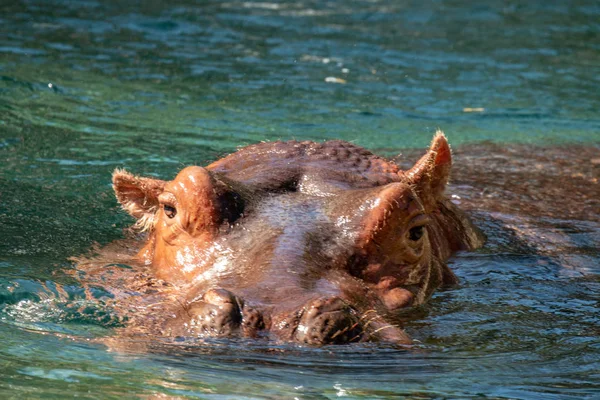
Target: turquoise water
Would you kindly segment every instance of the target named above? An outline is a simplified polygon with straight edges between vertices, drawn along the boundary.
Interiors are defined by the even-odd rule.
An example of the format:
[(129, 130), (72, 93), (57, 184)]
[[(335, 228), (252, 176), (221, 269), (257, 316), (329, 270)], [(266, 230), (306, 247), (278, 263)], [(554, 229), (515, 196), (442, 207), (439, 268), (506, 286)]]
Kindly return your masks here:
[[(1, 2), (0, 7), (0, 398), (9, 398), (295, 398), (595, 398), (600, 396), (600, 206), (598, 201), (600, 170), (600, 7), (596, 1), (545, 2), (391, 1), (323, 2), (174, 2), (46, 1)], [(377, 344), (316, 348), (235, 340), (182, 343), (154, 341), (150, 350), (112, 349), (96, 339), (108, 337), (122, 322), (84, 292), (74, 277), (72, 257), (121, 238), (131, 220), (119, 211), (110, 186), (110, 174), (116, 166), (167, 179), (186, 164), (203, 165), (246, 144), (279, 139), (346, 139), (390, 157), (401, 153), (413, 161), (438, 127), (444, 129), (454, 147), (457, 161), (452, 189), (491, 239), (481, 252), (457, 255), (451, 263), (462, 284), (442, 291), (406, 322), (408, 332), (420, 343), (412, 350)], [(109, 288), (97, 287), (91, 297), (100, 298)]]

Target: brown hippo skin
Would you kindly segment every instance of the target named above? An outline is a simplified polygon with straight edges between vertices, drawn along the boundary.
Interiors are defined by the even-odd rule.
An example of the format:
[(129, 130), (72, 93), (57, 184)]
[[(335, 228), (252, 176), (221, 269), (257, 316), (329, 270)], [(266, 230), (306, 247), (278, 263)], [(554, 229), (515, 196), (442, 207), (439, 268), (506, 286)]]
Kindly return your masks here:
[(444, 194), (451, 168), (451, 150), (443, 133), (437, 132), (426, 154), (410, 170), (402, 171), (392, 162), (387, 161), (358, 146), (343, 141), (262, 143), (246, 147), (205, 167), (193, 166), (185, 168), (171, 181), (139, 177), (122, 170), (114, 171), (113, 182), (118, 202), (137, 220), (137, 227), (149, 232), (148, 239), (136, 258), (151, 267), (158, 278), (186, 288), (187, 294), (183, 307), (176, 315), (165, 317), (165, 328), (172, 336), (247, 336), (266, 335), (280, 340), (314, 344), (344, 343), (356, 341), (379, 340), (407, 343), (409, 339), (400, 328), (388, 322), (397, 311), (424, 303), (440, 285), (456, 283), (456, 278), (445, 262), (455, 251), (475, 249), (483, 244), (482, 234)]

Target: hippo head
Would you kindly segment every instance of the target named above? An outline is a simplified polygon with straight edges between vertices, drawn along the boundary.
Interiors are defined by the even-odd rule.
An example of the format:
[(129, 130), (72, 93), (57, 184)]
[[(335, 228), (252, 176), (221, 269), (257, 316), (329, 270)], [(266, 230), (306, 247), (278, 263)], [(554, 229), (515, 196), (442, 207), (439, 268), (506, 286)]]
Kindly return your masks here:
[(149, 232), (148, 240), (138, 255), (147, 264), (151, 264), (158, 277), (170, 281), (194, 282), (205, 290), (218, 286), (232, 290), (250, 300), (280, 309), (293, 310), (318, 295), (340, 298), (355, 308), (379, 308), (386, 312), (421, 303), (441, 284), (455, 282), (455, 277), (444, 262), (456, 250), (477, 247), (481, 241), (476, 230), (464, 215), (442, 195), (450, 174), (451, 152), (445, 137), (440, 133), (434, 139), (427, 153), (410, 169), (405, 171), (359, 147), (343, 142), (314, 143), (310, 142), (264, 143), (243, 149), (204, 168), (195, 166), (185, 168), (171, 181), (137, 177), (123, 170), (114, 171), (113, 182), (117, 198), (125, 210), (138, 220), (137, 227)]

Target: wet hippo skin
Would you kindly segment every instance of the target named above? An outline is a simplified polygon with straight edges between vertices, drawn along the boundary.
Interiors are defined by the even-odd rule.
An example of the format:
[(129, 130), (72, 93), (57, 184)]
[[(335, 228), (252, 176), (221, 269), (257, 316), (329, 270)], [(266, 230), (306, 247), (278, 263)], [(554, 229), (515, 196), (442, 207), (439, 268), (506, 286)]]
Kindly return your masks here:
[(405, 342), (410, 341), (400, 327), (387, 323), (395, 312), (424, 303), (439, 286), (456, 282), (456, 278), (445, 262), (455, 251), (475, 249), (483, 244), (482, 234), (444, 194), (452, 163), (450, 148), (444, 135), (438, 131), (425, 155), (411, 168), (405, 171), (364, 149), (344, 141), (262, 143), (244, 148), (205, 167), (193, 166), (185, 168), (171, 181), (139, 177), (118, 169), (113, 176), (114, 191), (123, 208), (137, 219), (136, 227), (148, 233), (148, 238), (136, 258), (150, 267), (157, 278), (186, 288), (180, 310), (164, 317), (164, 331), (173, 336), (270, 336), (280, 340), (314, 344), (344, 343), (371, 340)]

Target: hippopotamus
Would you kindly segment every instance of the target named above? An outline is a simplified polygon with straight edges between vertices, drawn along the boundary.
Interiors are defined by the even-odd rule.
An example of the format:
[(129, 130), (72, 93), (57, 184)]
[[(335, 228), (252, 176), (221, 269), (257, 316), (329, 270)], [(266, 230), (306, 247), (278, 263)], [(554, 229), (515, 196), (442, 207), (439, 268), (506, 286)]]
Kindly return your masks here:
[(179, 310), (164, 317), (164, 330), (168, 335), (190, 337), (268, 336), (278, 340), (317, 345), (381, 340), (406, 344), (410, 339), (395, 322), (394, 316), (425, 302), (439, 286), (457, 283), (457, 278), (447, 265), (447, 259), (456, 251), (477, 249), (485, 240), (481, 232), (445, 194), (452, 163), (451, 150), (444, 133), (437, 132), (427, 152), (409, 170), (401, 170), (396, 164), (351, 143), (337, 140), (320, 143), (309, 141), (270, 142), (251, 145), (206, 166), (187, 166), (172, 181), (136, 176), (122, 169), (114, 170), (113, 182), (115, 194), (123, 209), (137, 219), (135, 227), (147, 234), (136, 259), (150, 268), (156, 277), (185, 291)]

